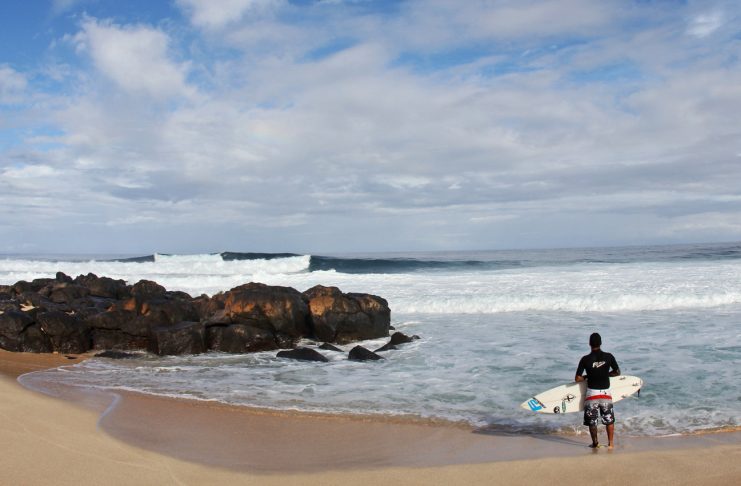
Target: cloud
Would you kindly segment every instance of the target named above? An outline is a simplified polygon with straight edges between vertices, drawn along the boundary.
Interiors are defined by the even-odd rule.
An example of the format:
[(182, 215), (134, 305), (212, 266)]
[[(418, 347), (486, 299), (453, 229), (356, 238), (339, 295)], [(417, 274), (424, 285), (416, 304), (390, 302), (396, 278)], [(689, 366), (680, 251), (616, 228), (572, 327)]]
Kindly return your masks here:
[(90, 2), (92, 0), (52, 0), (52, 13), (56, 15), (68, 11), (72, 9), (78, 5)]
[(82, 29), (73, 39), (79, 52), (88, 53), (98, 71), (104, 75), (125, 91), (133, 95), (143, 95), (155, 98), (168, 98), (174, 96), (192, 96), (195, 90), (187, 84), (186, 77), (189, 70), (189, 62), (177, 63), (169, 57), (170, 40), (164, 32), (153, 28), (141, 25), (127, 26), (120, 26), (108, 21), (101, 22), (95, 19), (89, 18), (82, 23)]
[(691, 19), (687, 28), (687, 33), (698, 38), (703, 38), (710, 35), (720, 28), (724, 24), (725, 18), (721, 11), (713, 11), (697, 15)]
[(218, 1), (206, 0), (177, 0), (176, 4), (188, 14), (193, 25), (207, 29), (218, 29), (239, 20), (249, 12), (265, 12), (277, 7), (284, 3), (283, 0), (222, 0)]
[(27, 89), (28, 82), (25, 75), (16, 71), (8, 65), (0, 64), (0, 104), (16, 104), (22, 102)]
[[(9, 122), (19, 132), (11, 149), (2, 148), (0, 203), (18, 210), (3, 214), (0, 226), (24, 225), (20, 213), (71, 237), (88, 233), (92, 239), (168, 252), (174, 246), (213, 251), (245, 241), (268, 250), (348, 251), (411, 248), (611, 244), (734, 238), (741, 201), (737, 113), (741, 112), (741, 67), (737, 59), (738, 41), (720, 26), (704, 37), (688, 35), (687, 20), (698, 12), (661, 3), (590, 2), (575, 0), (552, 2), (405, 2), (383, 11), (376, 2), (349, 6), (182, 1), (190, 26), (172, 19), (157, 26), (86, 18), (70, 36), (82, 62), (65, 61), (65, 76), (53, 76), (50, 68), (22, 74), (3, 64), (0, 68), (0, 92), (4, 98), (33, 97)], [(16, 236), (0, 232), (10, 245), (19, 246)], [(726, 4), (724, 21), (734, 17)]]

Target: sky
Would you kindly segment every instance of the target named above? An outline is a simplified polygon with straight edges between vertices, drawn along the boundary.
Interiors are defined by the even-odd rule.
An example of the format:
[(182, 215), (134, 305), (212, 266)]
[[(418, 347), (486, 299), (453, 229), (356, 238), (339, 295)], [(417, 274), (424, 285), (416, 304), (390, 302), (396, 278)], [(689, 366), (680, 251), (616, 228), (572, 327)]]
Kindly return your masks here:
[(320, 253), (607, 246), (741, 240), (741, 2), (721, 0), (464, 0), (1, 0), (0, 17), (0, 253), (196, 253), (222, 251), (287, 251)]

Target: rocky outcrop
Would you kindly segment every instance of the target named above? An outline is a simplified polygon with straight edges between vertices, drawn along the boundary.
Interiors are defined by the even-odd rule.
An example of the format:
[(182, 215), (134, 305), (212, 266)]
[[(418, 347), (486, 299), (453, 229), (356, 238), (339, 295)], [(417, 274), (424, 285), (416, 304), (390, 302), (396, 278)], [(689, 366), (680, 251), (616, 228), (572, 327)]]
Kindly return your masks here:
[(304, 293), (307, 299), (315, 336), (319, 340), (344, 344), (356, 341), (388, 336), (390, 321), (390, 311), (386, 300), (377, 296), (366, 294), (343, 293), (336, 287), (315, 286)]
[(299, 339), (308, 338), (343, 344), (359, 340), (388, 336), (390, 313), (386, 300), (369, 294), (346, 294), (334, 287), (315, 287), (303, 293), (292, 288), (249, 283), (210, 297), (204, 295), (194, 298), (183, 292), (169, 291), (156, 282), (143, 280), (129, 286), (125, 281), (89, 274), (72, 278), (60, 272), (55, 277), (18, 282), (9, 286), (0, 286), (0, 348), (14, 351), (80, 353), (93, 349), (114, 351), (145, 350), (161, 355), (196, 354), (211, 350), (232, 353), (240, 353), (295, 348)]

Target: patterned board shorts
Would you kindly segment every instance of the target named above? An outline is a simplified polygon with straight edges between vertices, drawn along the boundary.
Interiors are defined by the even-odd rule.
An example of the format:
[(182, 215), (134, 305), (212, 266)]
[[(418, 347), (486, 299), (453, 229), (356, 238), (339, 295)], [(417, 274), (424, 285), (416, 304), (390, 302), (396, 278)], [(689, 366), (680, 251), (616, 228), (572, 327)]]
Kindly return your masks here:
[(584, 406), (584, 425), (589, 426), (596, 426), (601, 415), (601, 420), (604, 425), (609, 425), (615, 422), (612, 399), (599, 398), (599, 399), (586, 400)]

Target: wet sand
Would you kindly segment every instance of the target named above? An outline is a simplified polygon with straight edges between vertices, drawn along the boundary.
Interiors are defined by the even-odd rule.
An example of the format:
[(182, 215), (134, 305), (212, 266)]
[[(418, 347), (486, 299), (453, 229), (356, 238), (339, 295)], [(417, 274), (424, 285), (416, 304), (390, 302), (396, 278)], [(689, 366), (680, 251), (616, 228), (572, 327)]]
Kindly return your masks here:
[[(27, 390), (11, 380), (19, 374), (75, 362), (59, 355), (34, 355), (0, 352), (0, 396), (0, 434), (0, 467), (8, 484), (281, 484), (338, 484), (353, 480), (407, 484), (522, 484), (576, 478), (574, 484), (594, 483), (586, 470), (598, 470), (608, 484), (733, 484), (741, 481), (741, 438), (738, 432), (672, 438), (619, 440), (615, 451), (587, 449), (588, 436), (508, 436), (461, 427), (382, 420), (266, 412), (211, 403), (172, 399), (136, 394), (87, 394), (66, 390), (65, 401)], [(574, 472), (585, 471), (583, 478)]]

